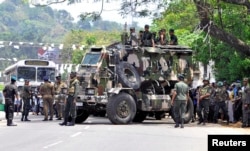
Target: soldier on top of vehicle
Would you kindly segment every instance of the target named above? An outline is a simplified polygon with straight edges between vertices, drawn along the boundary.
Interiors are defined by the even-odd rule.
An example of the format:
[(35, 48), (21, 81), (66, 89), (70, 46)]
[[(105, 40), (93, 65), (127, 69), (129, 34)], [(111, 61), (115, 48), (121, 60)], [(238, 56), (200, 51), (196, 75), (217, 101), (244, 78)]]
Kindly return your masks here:
[(170, 29), (169, 31), (170, 39), (169, 45), (178, 45), (178, 39), (174, 32), (174, 29)]
[(163, 45), (167, 45), (168, 43), (167, 37), (166, 34), (166, 29), (161, 29), (158, 33), (158, 37), (156, 37), (156, 44)]
[(149, 30), (149, 25), (145, 25), (144, 29), (145, 29), (142, 35), (142, 39), (141, 40), (142, 46), (147, 47), (154, 47), (155, 45), (154, 40), (154, 36), (153, 35)]

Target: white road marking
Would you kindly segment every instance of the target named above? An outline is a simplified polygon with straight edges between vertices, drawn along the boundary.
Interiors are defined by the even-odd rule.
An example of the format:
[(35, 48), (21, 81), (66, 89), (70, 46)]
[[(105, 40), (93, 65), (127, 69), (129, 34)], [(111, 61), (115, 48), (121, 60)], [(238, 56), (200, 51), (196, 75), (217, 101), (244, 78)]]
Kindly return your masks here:
[(78, 132), (74, 134), (69, 137), (76, 137), (76, 136), (81, 134), (83, 132)]
[(57, 145), (63, 142), (64, 141), (60, 141), (56, 142), (52, 144), (45, 146), (42, 148), (46, 149), (53, 146)]
[(84, 129), (87, 129), (91, 126), (85, 126)]

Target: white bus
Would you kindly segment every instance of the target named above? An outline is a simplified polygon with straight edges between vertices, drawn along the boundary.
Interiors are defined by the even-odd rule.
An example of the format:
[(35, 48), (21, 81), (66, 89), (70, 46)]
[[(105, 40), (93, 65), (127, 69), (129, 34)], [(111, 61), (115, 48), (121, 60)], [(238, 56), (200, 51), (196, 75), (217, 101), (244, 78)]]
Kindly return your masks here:
[(30, 81), (30, 85), (34, 87), (40, 86), (43, 81), (43, 79), (46, 75), (52, 83), (55, 81), (55, 75), (57, 74), (57, 70), (56, 65), (53, 61), (42, 60), (36, 59), (27, 59), (25, 60), (21, 60), (14, 64), (8, 67), (4, 70), (4, 74), (6, 75), (6, 81), (9, 82), (11, 77), (12, 76), (16, 76), (17, 80), (17, 82), (16, 83), (19, 89), (24, 85), (24, 80), (28, 80)]

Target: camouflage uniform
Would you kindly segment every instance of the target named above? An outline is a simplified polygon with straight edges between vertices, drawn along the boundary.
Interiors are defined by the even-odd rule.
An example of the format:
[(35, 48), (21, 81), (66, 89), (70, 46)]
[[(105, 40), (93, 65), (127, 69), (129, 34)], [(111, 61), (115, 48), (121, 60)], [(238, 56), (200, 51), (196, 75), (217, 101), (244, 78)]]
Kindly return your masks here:
[(56, 102), (56, 106), (58, 114), (58, 119), (60, 120), (63, 116), (64, 106), (66, 97), (65, 95), (61, 93), (62, 88), (67, 88), (67, 86), (64, 82), (58, 81), (60, 82), (55, 83), (55, 94), (58, 96), (55, 98)]
[(242, 120), (242, 127), (246, 127), (250, 126), (249, 122), (250, 106), (250, 88), (248, 84), (248, 80), (246, 77), (243, 81), (247, 82), (247, 85), (243, 86), (242, 101), (242, 117), (243, 115)]
[(22, 91), (23, 107), (23, 109), (21, 121), (25, 120), (26, 121), (31, 121), (27, 119), (29, 112), (29, 111), (31, 107), (30, 105), (31, 93), (31, 87), (27, 84), (25, 84)]
[[(74, 72), (73, 71), (70, 75), (71, 79), (70, 80), (68, 91), (68, 96), (66, 102), (64, 117), (64, 122), (62, 123), (59, 124), (61, 125), (74, 126), (75, 122), (76, 114), (76, 106), (75, 102), (77, 97), (79, 93), (79, 81), (76, 76), (76, 73)], [(67, 121), (70, 114), (72, 118), (72, 120), (71, 122), (67, 124)]]
[[(198, 105), (198, 110), (199, 122), (198, 124), (202, 123), (202, 121), (204, 125), (206, 121), (207, 122), (209, 110), (209, 106), (210, 96), (206, 96), (208, 97), (206, 97), (201, 100), (199, 98)], [(209, 94), (211, 94), (211, 88), (209, 84), (208, 85), (204, 85), (204, 86), (200, 88), (199, 96), (202, 97), (206, 95), (207, 94), (211, 95)], [(202, 114), (202, 110), (203, 112), (203, 117)]]
[(7, 122), (7, 126), (16, 126), (16, 124), (13, 124), (14, 108), (14, 104), (15, 96), (18, 96), (17, 88), (15, 84), (14, 83), (13, 81), (11, 84), (5, 86), (5, 89), (4, 87), (3, 91), (5, 98), (5, 111)]
[(215, 101), (214, 113), (213, 122), (216, 123), (217, 123), (218, 116), (219, 110), (220, 109), (222, 109), (224, 117), (225, 116), (226, 116), (227, 122), (228, 124), (229, 122), (229, 120), (227, 107), (225, 101), (228, 100), (228, 93), (225, 87), (223, 86), (222, 88), (222, 81), (220, 86), (218, 83), (218, 85), (219, 87), (215, 89), (215, 93), (214, 97)]
[(44, 105), (44, 109), (45, 117), (43, 121), (47, 121), (48, 119), (48, 109), (50, 113), (50, 119), (48, 120), (53, 120), (53, 116), (54, 112), (53, 108), (54, 96), (54, 88), (52, 84), (51, 85), (48, 81), (44, 81), (46, 82), (40, 87), (40, 93), (42, 96), (43, 101)]

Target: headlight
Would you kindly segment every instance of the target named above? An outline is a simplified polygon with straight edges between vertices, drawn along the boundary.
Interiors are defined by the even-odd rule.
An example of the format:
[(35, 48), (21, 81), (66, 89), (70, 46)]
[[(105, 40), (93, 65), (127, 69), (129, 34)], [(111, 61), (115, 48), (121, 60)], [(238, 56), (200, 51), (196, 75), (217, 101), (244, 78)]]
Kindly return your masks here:
[(94, 95), (95, 94), (95, 90), (93, 89), (87, 89), (86, 94), (89, 95)]

